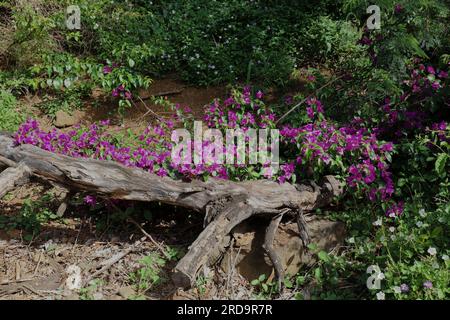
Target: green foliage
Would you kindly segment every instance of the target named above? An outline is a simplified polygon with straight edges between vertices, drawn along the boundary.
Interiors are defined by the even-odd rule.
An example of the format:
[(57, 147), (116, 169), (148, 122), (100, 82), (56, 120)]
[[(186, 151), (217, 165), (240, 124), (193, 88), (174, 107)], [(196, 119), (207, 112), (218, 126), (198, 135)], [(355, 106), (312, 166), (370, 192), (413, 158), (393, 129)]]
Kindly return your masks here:
[(25, 116), (16, 109), (18, 104), (15, 96), (8, 91), (0, 89), (0, 131), (7, 131), (11, 132), (16, 131), (21, 123), (25, 120)]
[(261, 274), (258, 278), (251, 281), (251, 285), (254, 286), (257, 291), (257, 298), (260, 299), (268, 299), (272, 297), (277, 293), (279, 292), (278, 284), (276, 282), (270, 281), (269, 280), (265, 274)]
[[(434, 121), (448, 121), (449, 80), (436, 71), (447, 70), (450, 62), (450, 38), (448, 32), (449, 7), (445, 0), (384, 0), (377, 3), (381, 8), (381, 30), (367, 30), (366, 25), (368, 0), (319, 1), (205, 0), (164, 1), (122, 0), (36, 0), (32, 1), (0, 1), (0, 68), (0, 130), (15, 131), (26, 115), (19, 109), (19, 96), (31, 92), (46, 95), (39, 108), (51, 117), (59, 110), (81, 108), (90, 98), (93, 90), (99, 88), (116, 100), (121, 114), (133, 105), (138, 90), (149, 86), (153, 77), (175, 72), (191, 84), (208, 85), (241, 81), (283, 86), (306, 69), (310, 79), (302, 92), (293, 97), (296, 103), (313, 93), (325, 106), (324, 118), (338, 130), (343, 126), (365, 129), (364, 135), (377, 134), (377, 139), (395, 141), (395, 154), (387, 153), (383, 162), (391, 164), (395, 186), (394, 197), (405, 201), (403, 214), (394, 218), (386, 216), (387, 204), (368, 203), (353, 195), (340, 200), (337, 212), (325, 212), (346, 222), (349, 234), (347, 247), (340, 251), (328, 252), (309, 247), (317, 263), (304, 269), (292, 279), (284, 279), (286, 287), (294, 289), (307, 288), (314, 299), (361, 298), (381, 298), (383, 293), (388, 299), (448, 299), (449, 294), (450, 148), (449, 127), (428, 128)], [(10, 217), (0, 216), (0, 228), (22, 228), (36, 234), (43, 223), (56, 218), (51, 209), (49, 197), (35, 201), (27, 200), (18, 216)], [(162, 271), (168, 261), (154, 252), (141, 260), (141, 267), (129, 276), (138, 293), (135, 298), (142, 298), (146, 291), (163, 282)], [(331, 149), (332, 160), (313, 162), (311, 172), (294, 172), (291, 181), (330, 174), (339, 175), (362, 158), (362, 152), (352, 152), (350, 157), (344, 159)], [(138, 210), (131, 206), (99, 218), (97, 226), (106, 230), (111, 224), (120, 225)], [(65, 9), (69, 5), (80, 5), (83, 29), (73, 32), (65, 27)], [(277, 285), (262, 276), (251, 282), (260, 298), (272, 298), (278, 291)], [(367, 267), (378, 265), (384, 274), (381, 289), (372, 291), (366, 287)], [(107, 136), (112, 146), (137, 146), (137, 135), (130, 133)], [(261, 101), (251, 100), (249, 105), (234, 91), (240, 110), (235, 113), (239, 120), (257, 104), (264, 110), (273, 111)], [(300, 155), (302, 161), (311, 161), (313, 147), (289, 142), (291, 159)], [(256, 167), (235, 168), (229, 174), (239, 180), (263, 178)], [(285, 120), (285, 124), (298, 126), (309, 122), (306, 110), (302, 105)], [(425, 113), (424, 123), (406, 128), (406, 112)], [(181, 109), (161, 99), (154, 102), (183, 117)], [(82, 290), (82, 298), (92, 299), (97, 283)], [(197, 284), (200, 294), (204, 292), (208, 280), (200, 277)], [(104, 206), (97, 204), (90, 206), (90, 213), (104, 213)], [(167, 162), (155, 164), (154, 172), (169, 170)], [(157, 143), (150, 145), (156, 153), (166, 140), (159, 137)], [(425, 66), (435, 66), (436, 74), (427, 71)], [(227, 114), (218, 113), (217, 117), (227, 121)], [(414, 92), (414, 85), (420, 85), (424, 91)], [(283, 105), (276, 110), (281, 112), (290, 107)], [(179, 252), (169, 251), (174, 260)], [(144, 216), (151, 220), (151, 212), (146, 211)], [(440, 88), (430, 91), (430, 83)], [(409, 290), (398, 289), (405, 283)], [(415, 71), (421, 77), (411, 78)], [(307, 298), (298, 293), (296, 298)]]
[(104, 284), (104, 281), (100, 279), (94, 279), (85, 287), (80, 289), (79, 294), (80, 300), (95, 300), (94, 295)]
[(305, 44), (305, 48), (303, 49), (304, 59), (309, 60), (312, 56), (317, 62), (329, 63), (331, 68), (334, 63), (339, 63), (341, 68), (345, 65), (350, 63), (354, 66), (364, 56), (364, 48), (357, 43), (361, 36), (361, 31), (349, 22), (340, 20), (334, 20), (327, 16), (321, 16), (316, 20), (312, 21), (302, 33), (303, 40)]
[(165, 278), (161, 277), (161, 273), (162, 269), (166, 264), (167, 260), (162, 257), (157, 253), (152, 253), (140, 260), (139, 262), (141, 266), (138, 270), (130, 274), (129, 278), (135, 287), (137, 292), (136, 296), (140, 296), (144, 295), (147, 291), (159, 285), (165, 281)]
[(59, 219), (52, 209), (52, 203), (54, 198), (52, 194), (48, 193), (44, 195), (44, 196), (37, 200), (26, 199), (20, 211), (17, 215), (7, 216), (0, 215), (0, 229), (22, 229), (29, 233), (25, 238), (27, 240), (31, 240), (33, 236), (40, 232), (42, 225), (50, 221)]
[[(40, 61), (41, 54), (55, 50), (57, 46), (56, 40), (51, 36), (52, 30), (58, 25), (52, 17), (55, 11), (60, 10), (56, 1), (38, 0), (33, 2), (25, 1), (13, 1), (11, 4), (7, 5), (8, 11), (7, 23), (5, 27), (5, 38), (8, 39), (0, 50), (0, 55), (5, 57), (10, 65), (22, 68), (28, 67)], [(0, 7), (6, 6), (1, 3)]]
[(425, 134), (417, 135), (415, 139), (402, 142), (397, 161), (394, 164), (398, 173), (397, 187), (399, 196), (414, 196), (432, 202), (436, 200), (448, 199), (450, 196), (450, 163), (449, 159), (450, 155), (450, 146), (447, 139), (450, 137), (450, 128), (443, 130), (432, 130)]

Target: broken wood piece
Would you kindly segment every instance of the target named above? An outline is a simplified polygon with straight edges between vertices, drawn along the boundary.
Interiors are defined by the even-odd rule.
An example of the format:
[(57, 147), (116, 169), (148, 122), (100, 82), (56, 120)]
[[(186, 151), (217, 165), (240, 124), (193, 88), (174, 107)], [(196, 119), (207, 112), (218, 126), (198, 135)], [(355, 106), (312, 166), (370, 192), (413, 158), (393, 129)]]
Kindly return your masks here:
[(25, 164), (21, 163), (16, 167), (10, 167), (0, 173), (0, 199), (15, 188), (24, 184), (28, 182), (31, 172)]
[(54, 188), (53, 195), (57, 198), (60, 203), (60, 204), (57, 210), (56, 215), (61, 218), (63, 217), (68, 207), (69, 201), (73, 193), (72, 194), (71, 190), (60, 184), (55, 182), (50, 181), (50, 183)]
[(302, 240), (304, 247), (307, 248), (310, 243), (310, 238), (307, 226), (307, 223), (304, 217), (302, 210), (298, 210), (297, 217), (297, 224), (299, 232), (300, 237)]
[(267, 253), (274, 267), (278, 282), (278, 287), (281, 293), (282, 289), (282, 283), (284, 279), (284, 267), (279, 257), (274, 248), (274, 241), (276, 232), (283, 217), (284, 213), (280, 213), (272, 219), (266, 231), (265, 240), (263, 247)]
[(17, 163), (15, 163), (15, 162), (8, 159), (4, 157), (0, 156), (0, 163), (8, 167), (17, 167)]

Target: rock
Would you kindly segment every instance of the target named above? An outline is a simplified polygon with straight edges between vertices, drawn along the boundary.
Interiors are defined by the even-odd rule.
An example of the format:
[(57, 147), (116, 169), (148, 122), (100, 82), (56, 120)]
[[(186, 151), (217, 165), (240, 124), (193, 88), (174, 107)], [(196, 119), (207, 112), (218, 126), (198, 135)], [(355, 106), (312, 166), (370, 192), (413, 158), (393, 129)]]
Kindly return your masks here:
[[(222, 269), (226, 272), (230, 271), (230, 266), (235, 265), (236, 270), (249, 281), (256, 279), (262, 274), (271, 275), (273, 268), (270, 260), (262, 247), (264, 240), (265, 232), (268, 222), (260, 219), (252, 219), (236, 227), (232, 232), (233, 237), (235, 241), (233, 247), (226, 252), (221, 262)], [(274, 245), (285, 268), (285, 273), (291, 275), (297, 274), (302, 264), (310, 264), (315, 261), (308, 252), (304, 250), (302, 242), (299, 237), (297, 223), (288, 223), (286, 224), (281, 224), (275, 237)], [(313, 218), (308, 224), (311, 242), (317, 244), (319, 248), (328, 252), (335, 247), (340, 245), (344, 242), (345, 236), (345, 227), (343, 223), (331, 221), (323, 219)]]
[(128, 287), (123, 287), (119, 289), (119, 295), (126, 299), (128, 299), (134, 295), (136, 294), (134, 289), (130, 286), (126, 286)]
[(59, 128), (63, 128), (72, 126), (78, 123), (83, 117), (85, 115), (84, 112), (77, 110), (70, 114), (62, 110), (60, 110), (56, 112), (55, 116), (54, 125)]

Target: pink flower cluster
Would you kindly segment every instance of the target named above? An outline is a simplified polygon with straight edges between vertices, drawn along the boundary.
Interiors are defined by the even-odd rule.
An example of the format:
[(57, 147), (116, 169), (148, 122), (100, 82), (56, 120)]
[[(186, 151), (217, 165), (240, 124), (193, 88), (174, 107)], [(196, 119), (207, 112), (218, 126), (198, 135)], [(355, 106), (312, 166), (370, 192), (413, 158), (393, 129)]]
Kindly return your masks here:
[(448, 73), (443, 70), (437, 70), (431, 65), (426, 66), (423, 64), (419, 64), (417, 68), (413, 69), (410, 74), (411, 78), (403, 82), (412, 89), (412, 93), (423, 93), (427, 91), (433, 91), (435, 92), (444, 87), (444, 80), (448, 78)]
[(132, 98), (132, 93), (128, 90), (127, 90), (123, 84), (120, 84), (117, 88), (113, 89), (112, 94), (113, 97), (119, 97), (123, 98), (127, 100), (131, 100)]
[(243, 129), (244, 131), (249, 128), (263, 128), (274, 127), (274, 124), (276, 117), (272, 110), (271, 110), (265, 106), (262, 100), (264, 95), (262, 91), (257, 91), (254, 99), (252, 96), (250, 86), (245, 86), (242, 93), (235, 90), (232, 95), (221, 104), (218, 99), (214, 100), (206, 109), (203, 119), (205, 121), (209, 128), (232, 129), (239, 128)]
[[(390, 199), (394, 191), (394, 187), (388, 163), (388, 157), (393, 151), (393, 144), (378, 141), (374, 134), (367, 134), (366, 130), (347, 127), (338, 128), (325, 120), (319, 122), (311, 123), (299, 128), (284, 127), (280, 133), (287, 150), (290, 145), (296, 155), (295, 163), (299, 166), (300, 170), (310, 167), (339, 170), (347, 176), (347, 186), (355, 188), (359, 188), (368, 195), (369, 199), (373, 201), (377, 199), (386, 200)], [(287, 175), (281, 180), (290, 180)]]
[[(278, 173), (272, 175), (268, 170), (268, 165), (254, 165), (250, 171), (247, 166), (222, 164), (181, 164), (173, 161), (171, 152), (173, 147), (171, 135), (176, 123), (180, 121), (188, 128), (192, 119), (183, 115), (191, 109), (174, 106), (175, 113), (171, 120), (160, 121), (157, 125), (147, 127), (142, 134), (131, 140), (118, 138), (107, 120), (87, 127), (78, 127), (66, 133), (54, 129), (48, 132), (41, 130), (36, 120), (28, 120), (20, 127), (15, 136), (17, 144), (31, 144), (52, 152), (71, 156), (116, 161), (126, 166), (140, 168), (158, 175), (181, 179), (205, 178), (211, 176), (220, 178), (241, 180), (263, 178), (271, 178), (282, 183), (310, 177), (308, 170), (312, 168), (314, 174), (336, 174), (346, 178), (348, 186), (360, 190), (372, 200), (388, 201), (394, 192), (394, 188), (388, 163), (393, 149), (393, 144), (378, 141), (375, 134), (371, 134), (365, 129), (352, 126), (338, 128), (324, 118), (322, 105), (319, 100), (312, 98), (307, 101), (306, 111), (311, 122), (300, 127), (284, 126), (280, 131), (280, 151), (283, 162)], [(275, 128), (276, 115), (262, 102), (263, 94), (260, 90), (253, 96), (250, 88), (246, 87), (242, 92), (236, 91), (222, 103), (218, 99), (206, 108), (205, 119), (209, 127), (223, 130), (231, 128), (240, 128), (244, 131), (250, 128)], [(191, 151), (195, 146), (204, 150), (209, 147), (209, 141), (203, 141), (200, 146), (194, 145), (195, 139), (191, 144)], [(92, 203), (90, 198), (85, 202)]]

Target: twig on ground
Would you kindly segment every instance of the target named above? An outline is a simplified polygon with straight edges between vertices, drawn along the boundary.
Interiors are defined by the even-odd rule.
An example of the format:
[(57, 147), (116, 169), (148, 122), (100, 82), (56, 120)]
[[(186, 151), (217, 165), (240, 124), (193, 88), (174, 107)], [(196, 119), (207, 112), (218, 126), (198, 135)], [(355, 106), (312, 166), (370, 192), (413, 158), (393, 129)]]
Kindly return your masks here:
[(40, 265), (42, 258), (43, 254), (44, 253), (40, 252), (37, 264), (33, 274), (33, 277), (35, 277), (38, 271), (38, 269)]
[(28, 282), (33, 280), (33, 278), (22, 278), (24, 279), (14, 280), (5, 280), (1, 282), (0, 281), (0, 285), (6, 285), (16, 283)]
[(147, 105), (144, 101), (140, 96), (137, 96), (140, 101), (144, 106), (147, 110), (147, 112), (139, 118), (139, 120), (143, 119), (148, 115), (151, 113), (156, 119), (161, 120), (161, 117), (155, 112), (150, 108)]
[(153, 97), (157, 97), (166, 96), (175, 95), (179, 94), (183, 92), (185, 87), (180, 88), (182, 89), (168, 91), (162, 92), (157, 93), (152, 95), (151, 96), (144, 99), (145, 100), (150, 99), (153, 95)]
[(136, 226), (145, 236), (147, 238), (156, 246), (167, 259), (171, 259), (171, 257), (158, 242), (154, 240), (152, 236), (143, 229), (134, 219), (130, 218), (127, 219)]
[(111, 268), (114, 264), (118, 262), (130, 253), (135, 250), (138, 246), (142, 244), (142, 241), (137, 241), (137, 242), (124, 251), (121, 252), (117, 254), (111, 258), (100, 263), (101, 264), (98, 265), (103, 267), (95, 272), (83, 282), (83, 287), (87, 285), (94, 279), (98, 276), (102, 274)]
[(71, 250), (71, 253), (73, 253), (77, 245), (78, 241), (83, 225), (84, 220), (85, 219), (81, 220), (80, 226), (78, 232), (74, 243)]

